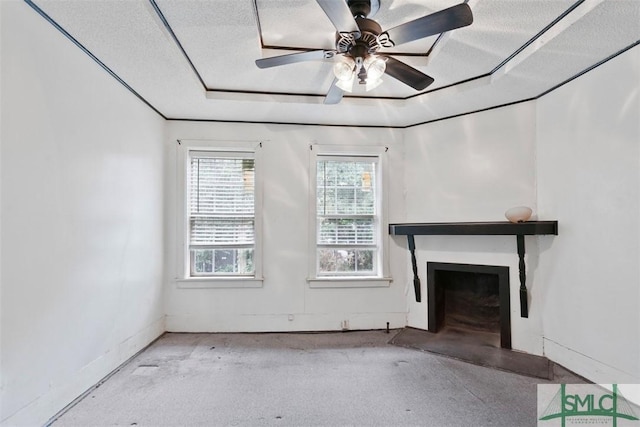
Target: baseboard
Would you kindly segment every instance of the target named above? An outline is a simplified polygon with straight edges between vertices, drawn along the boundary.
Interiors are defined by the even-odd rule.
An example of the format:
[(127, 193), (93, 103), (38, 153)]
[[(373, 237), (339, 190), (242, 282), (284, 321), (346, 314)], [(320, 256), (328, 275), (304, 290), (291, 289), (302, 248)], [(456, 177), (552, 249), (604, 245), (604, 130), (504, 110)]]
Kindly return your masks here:
[(390, 329), (396, 329), (405, 327), (407, 322), (407, 313), (341, 313), (315, 314), (284, 314), (246, 315), (238, 314), (234, 315), (213, 313), (206, 315), (167, 315), (166, 324), (166, 332), (205, 332), (209, 333), (218, 332), (297, 332), (320, 331), (361, 330), (385, 329), (388, 321)]
[(601, 384), (636, 384), (640, 383), (640, 373), (634, 374), (620, 370), (560, 344), (554, 341), (544, 338), (544, 350), (545, 356), (554, 362), (583, 377), (594, 383)]
[(46, 394), (42, 395), (0, 423), (0, 427), (7, 427), (43, 425), (47, 425), (51, 422), (67, 407), (79, 397), (83, 395), (120, 366), (130, 358), (142, 350), (164, 333), (165, 328), (164, 315), (139, 332), (119, 343), (101, 356), (82, 368), (64, 384), (52, 387)]

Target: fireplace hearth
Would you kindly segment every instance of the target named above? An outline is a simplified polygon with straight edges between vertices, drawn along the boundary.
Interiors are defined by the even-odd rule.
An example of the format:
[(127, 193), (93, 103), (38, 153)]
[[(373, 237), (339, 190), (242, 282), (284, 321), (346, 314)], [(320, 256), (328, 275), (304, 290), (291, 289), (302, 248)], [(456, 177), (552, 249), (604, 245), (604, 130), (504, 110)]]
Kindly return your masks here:
[(443, 332), (456, 334), (456, 340), (481, 343), (485, 345), (511, 349), (511, 331), (509, 285), (509, 267), (463, 264), (441, 263), (427, 262), (428, 330), (435, 333)]
[(509, 267), (480, 265), (427, 262), (428, 331), (408, 327), (397, 334), (390, 342), (395, 345), (417, 349), (479, 365), (536, 377), (548, 379), (553, 378), (553, 365), (547, 358), (518, 351), (512, 351), (511, 334)]

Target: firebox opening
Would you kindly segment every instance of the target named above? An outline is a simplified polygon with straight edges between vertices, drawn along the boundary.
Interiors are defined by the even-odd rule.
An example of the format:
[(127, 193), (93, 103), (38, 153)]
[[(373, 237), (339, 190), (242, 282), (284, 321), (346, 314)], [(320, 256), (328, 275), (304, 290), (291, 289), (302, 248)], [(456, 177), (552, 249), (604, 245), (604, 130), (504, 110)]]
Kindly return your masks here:
[(432, 332), (441, 332), (455, 335), (456, 341), (464, 341), (511, 349), (511, 339), (509, 281), (509, 267), (428, 262), (427, 267), (427, 280), (429, 324), (428, 329)]
[(444, 295), (443, 326), (455, 327), (500, 334), (500, 307), (498, 283), (498, 276), (494, 274), (476, 273), (452, 271), (437, 271), (436, 280), (444, 289)]

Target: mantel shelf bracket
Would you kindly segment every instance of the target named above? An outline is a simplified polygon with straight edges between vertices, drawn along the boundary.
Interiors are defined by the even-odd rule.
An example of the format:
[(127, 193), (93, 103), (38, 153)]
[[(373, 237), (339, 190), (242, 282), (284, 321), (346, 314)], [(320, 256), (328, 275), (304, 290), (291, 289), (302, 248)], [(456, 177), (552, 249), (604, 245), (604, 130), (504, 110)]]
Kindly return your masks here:
[(528, 318), (528, 291), (526, 285), (526, 269), (524, 257), (525, 255), (525, 240), (523, 234), (516, 235), (517, 241), (517, 252), (519, 257), (519, 261), (520, 297), (520, 301), (521, 317)]
[(525, 235), (558, 235), (558, 221), (532, 221), (522, 223), (496, 222), (439, 223), (395, 224), (389, 224), (389, 234), (394, 235), (406, 235), (412, 263), (414, 289), (416, 302), (421, 302), (421, 283), (418, 273), (417, 260), (415, 252), (415, 235), (515, 235), (517, 239), (517, 251), (519, 259), (520, 303), (521, 317), (528, 318), (528, 291), (526, 285), (525, 244)]
[(420, 279), (418, 273), (418, 269), (416, 256), (415, 251), (415, 244), (414, 235), (407, 235), (408, 244), (408, 248), (410, 252), (413, 272), (413, 280), (416, 302), (421, 302), (421, 284)]

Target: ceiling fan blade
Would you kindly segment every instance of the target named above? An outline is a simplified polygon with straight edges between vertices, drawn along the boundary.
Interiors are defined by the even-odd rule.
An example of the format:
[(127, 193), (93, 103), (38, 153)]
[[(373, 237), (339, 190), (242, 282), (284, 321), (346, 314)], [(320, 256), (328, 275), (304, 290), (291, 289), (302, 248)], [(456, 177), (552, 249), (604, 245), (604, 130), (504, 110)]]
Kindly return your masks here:
[(324, 100), (324, 105), (329, 105), (338, 104), (342, 99), (344, 91), (337, 86), (338, 79), (334, 78), (331, 86)]
[(356, 38), (360, 37), (360, 31), (358, 26), (346, 1), (344, 0), (316, 0), (338, 32), (353, 32), (357, 33)]
[(328, 59), (333, 58), (335, 51), (329, 50), (314, 50), (316, 51), (311, 51), (295, 53), (256, 60), (256, 65), (260, 68), (267, 68), (289, 64), (308, 61)]
[(385, 56), (386, 62), (386, 66), (385, 73), (405, 84), (417, 90), (422, 90), (434, 82), (433, 78), (410, 66), (405, 63), (388, 56)]
[(402, 44), (469, 25), (473, 22), (473, 15), (469, 6), (465, 2), (406, 23), (387, 30), (386, 33), (389, 37), (390, 41), (396, 46)]

